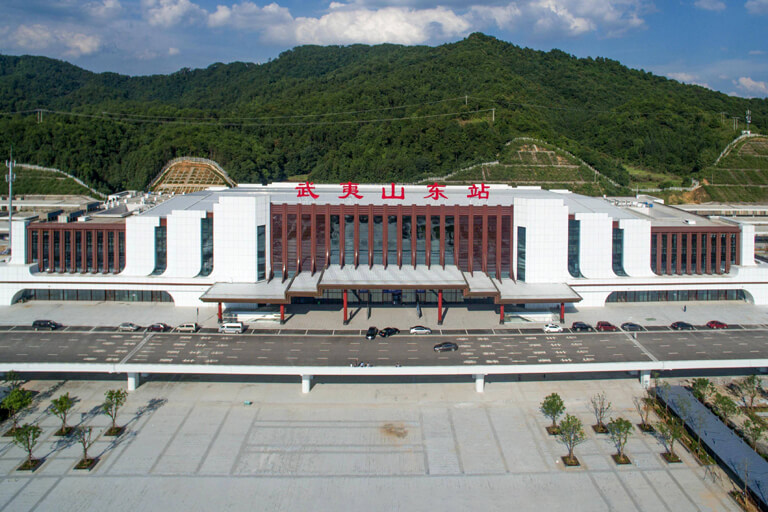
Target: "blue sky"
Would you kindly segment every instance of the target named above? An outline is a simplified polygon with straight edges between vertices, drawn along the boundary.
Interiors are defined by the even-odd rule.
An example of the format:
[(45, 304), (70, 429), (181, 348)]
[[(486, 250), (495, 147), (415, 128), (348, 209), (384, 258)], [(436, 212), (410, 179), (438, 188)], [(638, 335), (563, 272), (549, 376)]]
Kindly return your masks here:
[(303, 44), (391, 43), (436, 45), (459, 40), (477, 30), (521, 46), (544, 50), (557, 48), (580, 57), (609, 57), (629, 66), (727, 93), (747, 97), (768, 98), (768, 0), (442, 0), (353, 0), (325, 2), (278, 0), (269, 3), (245, 0), (1, 0), (0, 5), (0, 53), (43, 55), (68, 61), (87, 69), (137, 75), (172, 72), (184, 67), (205, 67), (215, 62), (265, 62), (285, 50)]

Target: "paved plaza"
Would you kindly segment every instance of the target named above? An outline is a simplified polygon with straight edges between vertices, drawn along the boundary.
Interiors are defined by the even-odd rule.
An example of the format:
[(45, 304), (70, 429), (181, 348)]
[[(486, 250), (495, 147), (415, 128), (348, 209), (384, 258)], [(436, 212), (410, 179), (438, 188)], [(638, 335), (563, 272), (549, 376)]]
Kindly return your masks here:
[[(584, 467), (565, 469), (560, 460), (566, 449), (543, 430), (549, 422), (537, 410), (546, 393), (560, 392), (570, 413), (577, 415), (587, 426), (595, 422), (588, 407), (589, 397), (603, 390), (614, 405), (613, 415), (639, 421), (631, 400), (643, 392), (636, 380), (492, 382), (481, 396), (464, 383), (418, 382), (318, 383), (309, 395), (300, 394), (295, 384), (267, 379), (241, 382), (213, 382), (189, 379), (151, 380), (132, 393), (118, 418), (128, 431), (115, 441), (101, 435), (109, 418), (96, 412), (105, 390), (123, 386), (121, 381), (31, 381), (26, 387), (40, 392), (36, 406), (22, 421), (40, 423), (45, 433), (35, 453), (46, 461), (34, 474), (15, 471), (24, 454), (5, 437), (0, 440), (0, 509), (17, 512), (48, 511), (290, 510), (295, 511), (346, 510), (387, 511), (400, 510), (583, 511), (737, 511), (726, 494), (731, 485), (717, 472), (708, 472), (681, 449), (683, 464), (667, 465), (659, 454), (664, 450), (655, 438), (634, 429), (626, 449), (634, 464), (618, 468), (609, 457), (615, 450), (608, 437), (588, 430), (587, 441), (575, 450)], [(94, 470), (87, 474), (72, 469), (81, 452), (79, 445), (53, 437), (59, 420), (43, 411), (50, 401), (66, 391), (79, 399), (70, 422), (96, 426), (100, 435), (90, 452), (102, 459)]]

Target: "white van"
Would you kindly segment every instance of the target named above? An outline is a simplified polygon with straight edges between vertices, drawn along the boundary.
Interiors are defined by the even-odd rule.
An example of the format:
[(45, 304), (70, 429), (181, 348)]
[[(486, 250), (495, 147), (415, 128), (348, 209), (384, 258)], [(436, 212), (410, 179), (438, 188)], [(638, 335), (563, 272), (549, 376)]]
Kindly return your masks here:
[(197, 323), (186, 323), (178, 326), (177, 325), (176, 331), (179, 332), (185, 332), (196, 333), (199, 329), (199, 327)]
[(234, 333), (239, 334), (245, 332), (247, 326), (241, 322), (227, 322), (219, 325), (218, 330), (219, 333)]

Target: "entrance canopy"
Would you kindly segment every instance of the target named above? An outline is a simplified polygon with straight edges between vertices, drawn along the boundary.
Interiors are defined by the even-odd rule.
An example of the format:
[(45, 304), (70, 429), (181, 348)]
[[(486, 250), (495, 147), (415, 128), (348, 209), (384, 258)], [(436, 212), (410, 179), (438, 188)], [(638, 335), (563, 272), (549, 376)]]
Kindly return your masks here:
[(292, 297), (321, 297), (324, 290), (362, 290), (377, 289), (392, 290), (405, 289), (428, 290), (462, 290), (465, 297), (491, 297), (498, 304), (547, 303), (569, 303), (581, 301), (581, 297), (565, 283), (530, 283), (516, 282), (511, 279), (498, 280), (482, 272), (466, 273), (451, 265), (426, 267), (409, 265), (404, 267), (376, 265), (369, 266), (331, 265), (324, 270), (313, 273), (305, 270), (286, 280), (275, 279), (254, 283), (215, 283), (200, 299), (205, 302), (288, 304)]

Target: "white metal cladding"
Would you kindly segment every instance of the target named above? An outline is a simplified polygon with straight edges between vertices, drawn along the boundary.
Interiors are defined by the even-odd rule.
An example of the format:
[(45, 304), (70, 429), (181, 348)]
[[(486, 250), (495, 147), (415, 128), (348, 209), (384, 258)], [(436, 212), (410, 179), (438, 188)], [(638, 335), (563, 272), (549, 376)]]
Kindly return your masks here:
[(580, 222), (580, 252), (580, 272), (586, 278), (606, 278), (615, 276), (612, 267), (612, 253), (613, 219), (602, 213), (577, 213), (574, 218)]
[(201, 247), (202, 243), (201, 234), (201, 220), (206, 217), (206, 212), (197, 210), (177, 210), (167, 217), (167, 267), (163, 275), (167, 277), (195, 277), (201, 272), (202, 260)]
[(153, 271), (155, 267), (155, 228), (160, 226), (160, 218), (151, 216), (133, 216), (126, 219), (126, 249), (125, 254), (126, 260), (126, 264), (121, 274), (125, 276), (149, 276)]

